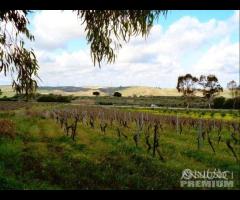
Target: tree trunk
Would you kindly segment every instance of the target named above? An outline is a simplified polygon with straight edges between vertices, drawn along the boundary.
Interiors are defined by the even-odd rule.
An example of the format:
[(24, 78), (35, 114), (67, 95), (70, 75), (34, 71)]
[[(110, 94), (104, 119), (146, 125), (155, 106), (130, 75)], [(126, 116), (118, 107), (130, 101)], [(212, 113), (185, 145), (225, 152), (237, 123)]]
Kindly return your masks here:
[(236, 99), (237, 98), (233, 98), (233, 109), (235, 109)]
[(211, 109), (211, 97), (210, 99), (209, 97), (208, 102), (209, 109)]

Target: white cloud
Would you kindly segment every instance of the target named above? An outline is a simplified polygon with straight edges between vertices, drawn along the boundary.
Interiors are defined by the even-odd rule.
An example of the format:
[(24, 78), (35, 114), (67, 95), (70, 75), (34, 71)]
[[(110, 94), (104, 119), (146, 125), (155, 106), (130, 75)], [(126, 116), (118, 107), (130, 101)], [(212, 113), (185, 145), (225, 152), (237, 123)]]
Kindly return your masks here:
[(66, 46), (67, 42), (73, 39), (78, 38), (84, 36), (84, 25), (81, 25), (82, 21), (78, 18), (76, 14), (69, 10), (65, 11), (53, 10), (43, 10), (45, 11), (41, 11), (35, 15), (31, 23), (33, 24), (33, 34), (35, 35), (36, 43), (36, 47), (41, 48), (51, 49), (58, 48), (63, 48)]
[[(218, 76), (220, 80), (225, 82), (231, 79), (237, 79), (239, 58), (238, 43), (231, 43), (228, 39), (234, 32), (238, 31), (239, 25), (239, 11), (237, 11), (229, 18), (223, 21), (212, 19), (205, 22), (200, 22), (197, 18), (188, 16), (183, 17), (173, 23), (166, 29), (159, 25), (154, 25), (147, 40), (139, 36), (131, 39), (129, 43), (125, 44), (120, 50), (115, 64), (103, 64), (101, 70), (97, 66), (93, 68), (93, 63), (90, 57), (90, 49), (85, 47), (70, 52), (64, 49), (69, 41), (85, 37), (84, 36), (83, 26), (72, 11), (42, 11), (34, 17), (32, 22), (35, 28), (34, 33), (36, 40), (36, 53), (39, 61), (40, 67), (39, 75), (43, 81), (40, 85), (96, 85), (105, 86), (144, 85), (166, 87), (175, 87), (178, 76), (187, 73), (202, 74), (214, 73)], [(189, 68), (184, 65), (191, 61)], [(221, 74), (223, 71), (225, 79)]]
[(238, 73), (239, 69), (239, 43), (231, 43), (227, 40), (223, 40), (218, 44), (214, 45), (210, 48), (208, 50), (199, 60), (197, 64), (194, 67), (197, 72), (206, 71), (204, 72), (210, 73), (214, 73), (218, 72), (225, 73)]
[[(202, 55), (192, 69), (192, 73), (202, 72), (209, 73), (211, 68), (216, 70), (213, 72), (225, 70), (226, 73), (237, 73), (237, 63), (239, 57), (236, 52), (237, 45), (229, 43), (221, 43), (216, 45), (216, 42), (211, 42), (218, 38), (227, 37), (234, 31), (238, 21), (236, 19), (237, 11), (233, 16), (224, 21), (219, 21), (212, 19), (203, 23), (196, 18), (187, 16), (180, 19), (172, 24), (168, 29), (164, 31), (160, 24), (153, 27), (149, 36), (146, 40), (140, 36), (131, 39), (129, 43), (124, 45), (120, 50), (115, 64), (107, 65), (103, 65), (102, 69), (94, 68), (90, 56), (89, 50), (82, 50), (72, 53), (65, 52), (57, 55), (54, 61), (47, 64), (41, 71), (48, 72), (48, 76), (44, 74), (41, 76), (46, 78), (51, 85), (58, 84), (63, 85), (67, 84), (78, 85), (146, 85), (166, 87), (168, 86), (175, 87), (177, 76), (189, 72), (182, 64), (182, 60), (190, 59), (192, 55), (204, 46), (211, 46), (211, 48)], [(222, 51), (217, 51), (220, 49), (225, 49)]]
[(224, 85), (223, 85), (225, 88), (226, 83), (232, 79), (234, 79), (238, 81), (240, 71), (239, 66), (239, 43), (230, 43), (229, 40), (225, 39), (219, 43), (214, 45), (206, 51), (198, 61), (193, 67), (193, 72), (198, 75), (203, 74), (207, 75), (208, 74), (215, 74)]

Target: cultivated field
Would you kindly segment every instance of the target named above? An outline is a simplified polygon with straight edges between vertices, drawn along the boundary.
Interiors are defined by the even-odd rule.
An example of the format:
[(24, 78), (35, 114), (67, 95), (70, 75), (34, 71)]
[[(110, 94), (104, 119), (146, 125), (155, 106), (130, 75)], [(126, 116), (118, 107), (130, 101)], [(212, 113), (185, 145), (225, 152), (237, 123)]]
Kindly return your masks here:
[(0, 189), (171, 189), (175, 188), (180, 189), (180, 178), (184, 169), (203, 170), (210, 170), (219, 169), (223, 171), (227, 170), (234, 173), (234, 188), (240, 188), (239, 177), (240, 169), (239, 165), (240, 139), (240, 133), (239, 112), (231, 111), (218, 111), (186, 110), (121, 108), (93, 106), (80, 106), (67, 104), (51, 103), (0, 102)]

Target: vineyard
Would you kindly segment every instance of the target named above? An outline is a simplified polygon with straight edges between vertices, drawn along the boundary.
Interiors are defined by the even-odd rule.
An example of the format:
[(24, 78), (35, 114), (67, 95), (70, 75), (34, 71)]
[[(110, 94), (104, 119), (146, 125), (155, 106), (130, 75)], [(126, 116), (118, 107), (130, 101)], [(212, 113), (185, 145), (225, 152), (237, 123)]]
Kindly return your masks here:
[[(85, 10), (12, 10), (2, 9), (0, 13), (0, 184), (0, 190), (216, 190), (240, 190), (240, 86), (238, 66), (239, 62), (239, 10), (142, 10)], [(211, 5), (223, 6), (211, 0)], [(24, 5), (19, 0), (15, 5)], [(193, 1), (189, 1), (187, 5), (191, 7)], [(129, 1), (135, 7), (138, 3)], [(182, 8), (182, 2), (178, 1)]]
[[(206, 141), (210, 146), (213, 152), (216, 153), (212, 140), (217, 140), (217, 145), (221, 142), (226, 143), (226, 145), (232, 153), (237, 162), (238, 161), (238, 157), (232, 145), (236, 145), (236, 149), (239, 150), (240, 134), (240, 123), (236, 122), (225, 122), (221, 120), (209, 120), (186, 118), (175, 116), (157, 116), (152, 114), (135, 112), (125, 112), (112, 109), (94, 108), (88, 108), (81, 107), (77, 108), (58, 110), (54, 110), (47, 114), (58, 123), (59, 123), (68, 137), (68, 135), (74, 140), (77, 133), (78, 122), (83, 126), (90, 126), (92, 129), (99, 128), (102, 134), (106, 134), (107, 129), (114, 130), (118, 139), (124, 138), (125, 139), (131, 138), (138, 148), (140, 141), (144, 141), (148, 152), (152, 151), (153, 158), (157, 153), (162, 161), (164, 159), (160, 151), (159, 142), (160, 138), (167, 130), (171, 130), (173, 134), (183, 134), (184, 130), (188, 130), (191, 129), (196, 132), (197, 149), (199, 150), (201, 145)], [(228, 132), (229, 136), (225, 135), (223, 136), (224, 131)]]
[(105, 189), (153, 189), (180, 188), (179, 183), (181, 172), (184, 168), (205, 169), (220, 169), (234, 172), (235, 187), (239, 187), (240, 124), (238, 118), (232, 120), (196, 118), (172, 114), (157, 114), (153, 112), (142, 112), (134, 109), (128, 110), (104, 107), (63, 105), (56, 104), (12, 105), (8, 108), (7, 104), (0, 109), (0, 129), (1, 135), (0, 152), (0, 183), (2, 188), (36, 188)]

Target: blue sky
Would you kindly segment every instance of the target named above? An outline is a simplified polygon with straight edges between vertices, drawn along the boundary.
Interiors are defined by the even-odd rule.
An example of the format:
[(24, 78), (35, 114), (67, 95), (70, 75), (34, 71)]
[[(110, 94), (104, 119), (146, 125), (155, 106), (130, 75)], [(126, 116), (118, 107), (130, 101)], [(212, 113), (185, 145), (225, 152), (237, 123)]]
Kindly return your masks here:
[[(184, 10), (170, 10), (166, 18), (162, 17), (157, 20), (154, 24), (160, 24), (166, 30), (169, 26), (180, 18), (186, 16), (190, 16), (195, 17), (200, 20), (199, 21), (203, 22), (207, 22), (209, 20), (213, 18), (219, 20), (225, 20), (233, 15), (234, 11), (232, 10)], [(76, 50), (82, 47), (86, 47), (86, 40), (84, 39), (78, 40), (80, 39), (77, 39), (69, 41), (68, 46), (68, 50), (72, 51)], [(235, 31), (231, 36), (231, 40), (234, 42), (238, 42), (239, 40), (239, 31)]]
[[(225, 20), (233, 15), (234, 11), (232, 10), (170, 10), (166, 18), (162, 17), (157, 20), (156, 20), (154, 24), (159, 24), (165, 29), (166, 29), (172, 24), (180, 18), (186, 16), (190, 16), (195, 17), (200, 20), (198, 21), (205, 22), (206, 22), (211, 19), (224, 20)], [(87, 44), (86, 40), (83, 38), (80, 39), (79, 38), (68, 41), (67, 46), (67, 50), (71, 52), (82, 48), (86, 48)], [(235, 42), (239, 42), (239, 31), (235, 31), (231, 36), (231, 41)], [(31, 14), (32, 15), (30, 19), (35, 16), (38, 12), (37, 10), (35, 13)]]
[[(166, 30), (167, 28), (167, 27), (176, 21), (180, 18), (186, 16), (196, 17), (199, 21), (204, 22), (206, 22), (210, 20), (210, 19), (225, 20), (232, 16), (234, 12), (233, 10), (170, 10), (168, 14), (166, 19), (162, 18), (159, 20), (158, 21)], [(239, 28), (237, 32), (236, 30), (232, 35), (232, 38), (231, 36), (232, 41), (239, 42)]]
[[(74, 14), (70, 11), (35, 11), (29, 16), (31, 32), (35, 35), (36, 42), (29, 44), (34, 48), (39, 62), (40, 68), (39, 75), (43, 81), (38, 84), (56, 86), (62, 85), (85, 86), (118, 86), (141, 85), (167, 88), (176, 86), (177, 77), (187, 73), (191, 73), (196, 76), (203, 74), (216, 74), (224, 88), (227, 82), (233, 79), (238, 81), (239, 77), (239, 11), (223, 10), (180, 10), (171, 10), (168, 14), (166, 19), (163, 17), (156, 21), (151, 31), (149, 36), (146, 40), (140, 37), (132, 38), (128, 44), (123, 44), (123, 48), (118, 53), (117, 61), (113, 64), (103, 63), (102, 68), (94, 67), (90, 55), (90, 50), (85, 39), (84, 27)], [(0, 75), (0, 84), (10, 84), (11, 80)]]

